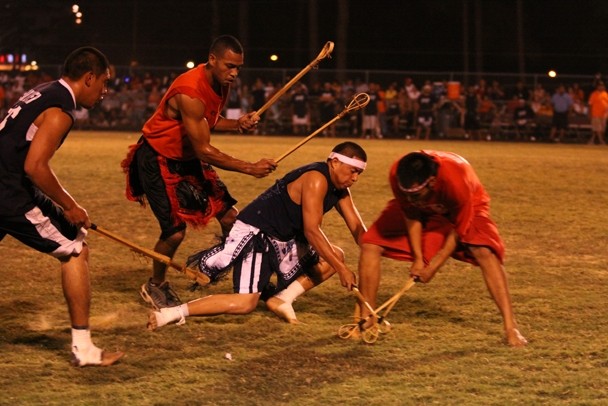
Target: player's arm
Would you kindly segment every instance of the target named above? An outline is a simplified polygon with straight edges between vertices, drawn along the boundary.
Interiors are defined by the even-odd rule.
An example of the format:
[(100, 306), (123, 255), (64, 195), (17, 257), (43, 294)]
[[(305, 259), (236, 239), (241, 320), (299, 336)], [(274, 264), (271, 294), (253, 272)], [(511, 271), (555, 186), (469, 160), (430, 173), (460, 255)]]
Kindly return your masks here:
[[(204, 116), (205, 108), (204, 104), (200, 101), (183, 94), (177, 94), (172, 99), (180, 115), (187, 134), (199, 159), (221, 169), (239, 172), (260, 178), (268, 175), (276, 168), (276, 164), (273, 160), (267, 159), (263, 159), (255, 163), (244, 161), (224, 153), (211, 144), (211, 137), (210, 128), (208, 123)], [(169, 107), (173, 107), (171, 102)]]
[(310, 171), (301, 176), (301, 203), (303, 218), (304, 235), (309, 243), (317, 252), (339, 275), (342, 286), (351, 289), (356, 280), (354, 273), (347, 268), (345, 264), (337, 254), (324, 233), (321, 228), (323, 216), (323, 202), (328, 186), (326, 178), (320, 173), (315, 171)]
[(24, 163), (24, 171), (35, 186), (63, 209), (64, 215), (69, 222), (79, 227), (90, 227), (90, 221), (87, 213), (63, 187), (51, 167), (50, 162), (55, 152), (60, 145), (65, 135), (71, 129), (72, 121), (70, 116), (58, 108), (49, 108), (40, 115), (34, 122), (38, 129), (32, 141)]
[(255, 129), (259, 121), (259, 117), (253, 112), (249, 112), (236, 120), (232, 119), (228, 119), (222, 116), (220, 116), (213, 130), (220, 131), (237, 131), (240, 133), (251, 131)]
[(456, 248), (458, 240), (457, 234), (453, 228), (446, 238), (442, 247), (430, 260), (428, 265), (420, 272), (416, 275), (421, 282), (426, 283), (430, 281), (441, 267), (450, 257)]
[(346, 195), (339, 200), (336, 206), (338, 213), (342, 216), (356, 243), (359, 244), (359, 239), (367, 229), (352, 199), (352, 196), (348, 188)]

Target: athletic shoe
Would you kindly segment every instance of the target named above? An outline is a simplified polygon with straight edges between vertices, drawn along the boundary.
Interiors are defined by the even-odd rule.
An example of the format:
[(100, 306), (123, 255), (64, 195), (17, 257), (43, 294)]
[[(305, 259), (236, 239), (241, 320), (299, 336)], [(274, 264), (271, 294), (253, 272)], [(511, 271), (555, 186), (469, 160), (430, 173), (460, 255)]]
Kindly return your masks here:
[(144, 301), (150, 304), (154, 309), (159, 310), (163, 308), (177, 306), (183, 303), (171, 287), (168, 280), (157, 286), (150, 281), (142, 285), (140, 293)]
[(72, 352), (71, 365), (76, 367), (93, 366), (111, 366), (124, 356), (124, 352), (116, 351), (118, 352), (109, 352), (102, 350), (94, 345), (92, 345), (85, 350), (81, 350), (76, 346), (72, 346)]

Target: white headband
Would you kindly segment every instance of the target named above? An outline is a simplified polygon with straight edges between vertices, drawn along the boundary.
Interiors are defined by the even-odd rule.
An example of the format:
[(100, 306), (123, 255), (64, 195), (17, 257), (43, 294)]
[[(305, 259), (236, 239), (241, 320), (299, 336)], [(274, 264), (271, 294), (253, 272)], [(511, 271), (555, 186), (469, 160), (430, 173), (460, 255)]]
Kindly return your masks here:
[(409, 188), (404, 188), (406, 187), (402, 186), (400, 182), (398, 182), (398, 186), (400, 190), (406, 193), (416, 193), (420, 191), (424, 188), (427, 187), (431, 179), (431, 177), (430, 176), (427, 180), (417, 186)]
[(363, 161), (358, 159), (351, 158), (336, 152), (331, 152), (328, 157), (328, 159), (331, 159), (336, 158), (341, 162), (352, 166), (363, 171), (366, 167), (366, 162)]

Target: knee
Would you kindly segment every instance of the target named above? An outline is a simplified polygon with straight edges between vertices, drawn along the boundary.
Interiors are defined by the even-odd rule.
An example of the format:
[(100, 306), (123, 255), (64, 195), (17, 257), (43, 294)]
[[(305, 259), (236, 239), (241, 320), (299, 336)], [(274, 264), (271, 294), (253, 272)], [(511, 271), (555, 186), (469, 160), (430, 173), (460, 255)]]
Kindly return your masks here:
[(260, 294), (248, 294), (246, 295), (237, 295), (242, 297), (239, 297), (234, 301), (230, 304), (230, 308), (229, 313), (234, 314), (248, 314), (252, 312), (256, 309), (259, 299)]
[(362, 257), (365, 256), (366, 258), (373, 257), (378, 257), (382, 256), (383, 248), (377, 245), (368, 243), (362, 243), (360, 246), (360, 252)]
[(186, 230), (185, 229), (176, 232), (165, 238), (163, 240), (165, 243), (172, 247), (178, 247), (184, 239), (186, 234)]
[(469, 247), (470, 250), (475, 259), (479, 262), (484, 262), (493, 258), (495, 258), (495, 254), (488, 247), (480, 246), (476, 246), (474, 247)]
[(223, 231), (224, 230), (230, 230), (235, 222), (238, 214), (238, 210), (236, 208), (232, 207), (226, 211), (221, 217), (218, 217), (218, 220)]

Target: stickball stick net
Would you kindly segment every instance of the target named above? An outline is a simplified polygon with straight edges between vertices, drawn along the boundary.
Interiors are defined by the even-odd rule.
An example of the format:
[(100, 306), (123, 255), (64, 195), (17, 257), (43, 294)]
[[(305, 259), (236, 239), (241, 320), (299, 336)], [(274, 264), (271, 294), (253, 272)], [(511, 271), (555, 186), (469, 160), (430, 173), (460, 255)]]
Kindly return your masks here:
[(279, 157), (275, 159), (275, 162), (278, 163), (286, 157), (295, 151), (338, 120), (342, 118), (347, 114), (361, 109), (365, 107), (369, 103), (370, 99), (369, 95), (365, 93), (360, 93), (355, 95), (348, 105), (335, 117), (331, 120), (327, 122), (322, 126)]
[(328, 41), (323, 48), (316, 58), (312, 61), (287, 83), (278, 91), (259, 109), (254, 113), (259, 117), (273, 104), (290, 88), (302, 77), (309, 71), (313, 68), (316, 68), (319, 62), (323, 59), (327, 58), (331, 58), (331, 53), (334, 47), (334, 42)]
[[(412, 287), (417, 283), (417, 278), (411, 277), (406, 282), (402, 288), (395, 294), (380, 306), (374, 310), (370, 310), (371, 314), (357, 323), (346, 324), (341, 326), (338, 331), (339, 338), (347, 339), (360, 334), (364, 342), (371, 344), (377, 341), (380, 333), (386, 334), (391, 330), (391, 326), (386, 318), (388, 314), (393, 308), (402, 296)], [(362, 328), (373, 315), (377, 320), (372, 327)], [(359, 300), (370, 309), (370, 305), (362, 296), (359, 291), (355, 292)], [(383, 310), (384, 312), (380, 314)]]
[(170, 267), (182, 273), (190, 279), (196, 281), (199, 285), (204, 286), (210, 284), (210, 279), (204, 274), (194, 269), (189, 268), (185, 265), (182, 265), (175, 262), (169, 257), (149, 249), (140, 246), (123, 238), (116, 234), (94, 224), (89, 228), (104, 236), (128, 247), (133, 251), (137, 253), (153, 259)]

